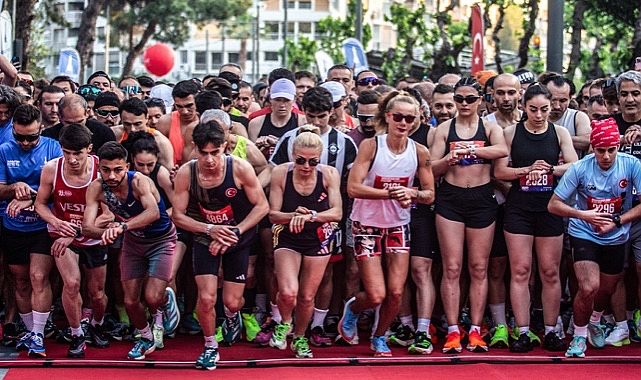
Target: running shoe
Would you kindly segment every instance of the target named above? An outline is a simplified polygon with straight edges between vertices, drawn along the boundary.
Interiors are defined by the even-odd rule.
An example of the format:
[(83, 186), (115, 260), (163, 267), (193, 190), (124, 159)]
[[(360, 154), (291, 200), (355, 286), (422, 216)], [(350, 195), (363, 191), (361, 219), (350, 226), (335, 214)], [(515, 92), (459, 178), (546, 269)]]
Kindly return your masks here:
[(304, 335), (299, 337), (295, 337), (292, 341), (290, 348), (297, 358), (313, 358), (313, 354), (309, 346), (308, 340)]
[(217, 348), (209, 347), (205, 347), (203, 352), (201, 353), (196, 362), (195, 366), (199, 369), (213, 370), (216, 369), (216, 363), (220, 360), (219, 354)]
[[(531, 330), (530, 329), (528, 333), (532, 347), (537, 347), (541, 345), (541, 341), (539, 337)], [(511, 337), (513, 341), (515, 341), (519, 339), (521, 334), (519, 333), (519, 329), (520, 328), (516, 327), (512, 330)]]
[(566, 350), (567, 346), (557, 334), (558, 333), (554, 331), (550, 331), (545, 335), (542, 348), (549, 351), (556, 352), (561, 352)]
[(443, 353), (448, 353), (453, 354), (462, 352), (461, 339), (461, 334), (457, 331), (448, 333), (446, 337), (446, 342), (443, 348)]
[(46, 322), (44, 331), (43, 338), (49, 339), (50, 338), (54, 338), (58, 335), (59, 331), (59, 330), (55, 324), (53, 323), (51, 313), (50, 313), (49, 317)]
[(242, 321), (245, 331), (245, 336), (247, 341), (250, 342), (254, 341), (254, 340), (261, 329), (257, 321), (254, 313), (241, 313)]
[(83, 331), (83, 335), (85, 338), (85, 342), (88, 344), (92, 344), (92, 338), (89, 330), (90, 324), (89, 318), (85, 318), (80, 320), (80, 327), (81, 327)]
[(67, 326), (67, 327), (59, 331), (59, 332), (56, 338), (56, 342), (60, 344), (66, 344), (71, 342), (72, 338), (71, 330), (70, 326)]
[(18, 329), (15, 323), (7, 323), (2, 325), (2, 344), (8, 347), (15, 346), (19, 339), (19, 334)]
[(487, 343), (483, 340), (481, 336), (477, 330), (474, 330), (468, 334), (468, 342), (467, 349), (472, 352), (487, 352), (488, 348)]
[(584, 358), (586, 349), (586, 338), (579, 336), (574, 336), (565, 354), (565, 356), (569, 358), (573, 357), (578, 358)]
[(326, 323), (324, 329), (325, 332), (328, 337), (332, 338), (336, 338), (337, 335), (338, 337), (338, 321), (340, 320), (340, 316), (336, 315), (337, 316), (328, 316), (326, 319)]
[(241, 316), (239, 311), (232, 317), (226, 317), (222, 325), (222, 332), (224, 340), (230, 345), (237, 342), (241, 340), (241, 336), (243, 327)]
[(292, 328), (291, 324), (287, 323), (281, 323), (276, 326), (273, 334), (268, 344), (272, 347), (277, 348), (281, 350), (285, 350), (287, 346), (287, 335), (291, 332)]
[(197, 335), (202, 333), (202, 329), (199, 323), (193, 315), (193, 313), (188, 313), (183, 316), (180, 323), (179, 333), (184, 334), (192, 335)]
[(88, 331), (90, 335), (92, 345), (97, 348), (108, 348), (110, 345), (109, 334), (105, 332), (102, 325), (94, 325), (96, 326), (89, 325)]
[(639, 336), (637, 327), (632, 319), (627, 321), (630, 338), (631, 342), (641, 342), (641, 336)]
[(156, 347), (153, 339), (146, 339), (141, 337), (135, 344), (133, 348), (129, 351), (128, 356), (129, 359), (140, 360), (144, 360), (147, 354), (154, 352)]
[(617, 326), (613, 323), (607, 323), (607, 322), (601, 325), (603, 332), (606, 338), (608, 337), (615, 328)]
[(405, 325), (401, 325), (396, 332), (389, 336), (388, 341), (390, 344), (403, 347), (407, 347), (414, 343), (415, 339), (415, 335), (410, 326)]
[(370, 349), (374, 352), (374, 357), (391, 357), (392, 353), (387, 345), (385, 336), (373, 337), (370, 345)]
[(44, 338), (42, 334), (38, 334), (32, 333), (31, 341), (28, 352), (28, 357), (38, 358), (42, 358), (46, 357), (46, 351), (44, 345)]
[(349, 344), (354, 345), (358, 344), (358, 336), (357, 325), (359, 314), (353, 313), (350, 307), (355, 300), (354, 297), (347, 301), (344, 307), (343, 315), (338, 324), (338, 328), (339, 334), (344, 341)]
[(174, 333), (178, 326), (180, 321), (180, 313), (177, 304), (176, 299), (176, 295), (171, 287), (167, 287), (166, 290), (168, 298), (168, 303), (164, 306), (160, 308), (163, 314), (163, 326), (165, 333), (169, 335)]
[(216, 338), (217, 343), (221, 343), (224, 340), (222, 332), (222, 327), (220, 326), (219, 325), (216, 329), (215, 340)]
[(278, 323), (269, 317), (266, 321), (261, 327), (261, 331), (257, 333), (255, 340), (259, 345), (264, 346), (268, 346), (271, 338)]
[(433, 350), (433, 345), (430, 336), (426, 332), (420, 331), (415, 332), (415, 338), (413, 343), (409, 346), (408, 351), (409, 354), (420, 354), (425, 355), (430, 354)]
[(509, 346), (508, 335), (508, 331), (506, 326), (502, 324), (496, 325), (495, 331), (490, 341), (489, 346), (493, 348), (508, 348)]
[(327, 335), (324, 330), (322, 326), (317, 326), (311, 329), (309, 342), (313, 345), (317, 347), (328, 347), (332, 345), (332, 341)]
[(163, 349), (164, 347), (164, 329), (162, 326), (158, 326), (155, 322), (154, 324), (153, 322), (152, 331), (154, 338), (154, 344), (156, 349)]
[(563, 320), (561, 316), (558, 316), (557, 319), (557, 323), (555, 326), (555, 330), (554, 330), (556, 334), (559, 339), (563, 339), (565, 338), (565, 334), (564, 329)]
[(84, 352), (86, 348), (85, 338), (82, 334), (81, 336), (72, 336), (69, 348), (67, 352), (67, 356), (71, 358), (84, 358), (85, 354)]
[(588, 336), (587, 340), (592, 346), (599, 349), (604, 347), (606, 342), (605, 341), (605, 335), (602, 326), (589, 323), (588, 326)]
[(523, 333), (525, 334), (520, 334), (518, 339), (511, 344), (510, 348), (510, 352), (521, 353), (526, 353), (532, 351), (532, 346), (529, 334)]
[(112, 340), (117, 341), (121, 341), (126, 340), (128, 336), (132, 333), (133, 329), (134, 328), (122, 322), (117, 322), (112, 329), (109, 334)]
[(626, 329), (622, 329), (615, 325), (615, 328), (611, 331), (610, 335), (607, 336), (605, 340), (605, 344), (617, 347), (621, 347), (621, 346), (630, 344), (630, 332)]
[(17, 341), (16, 346), (16, 350), (19, 351), (25, 351), (29, 349), (31, 344), (31, 340), (34, 335), (32, 332), (27, 332)]

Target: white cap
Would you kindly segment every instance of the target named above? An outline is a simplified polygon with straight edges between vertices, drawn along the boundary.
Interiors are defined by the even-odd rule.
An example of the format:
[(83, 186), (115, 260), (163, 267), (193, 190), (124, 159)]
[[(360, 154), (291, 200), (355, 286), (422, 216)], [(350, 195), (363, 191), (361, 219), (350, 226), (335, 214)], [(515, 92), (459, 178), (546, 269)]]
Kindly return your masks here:
[(271, 85), (270, 92), (270, 99), (281, 98), (285, 98), (289, 100), (293, 100), (296, 95), (296, 88), (294, 82), (286, 78), (282, 78), (277, 80)]
[(345, 87), (341, 84), (335, 81), (328, 81), (324, 83), (319, 86), (322, 87), (328, 90), (332, 95), (332, 100), (333, 102), (337, 102), (343, 99), (346, 95)]

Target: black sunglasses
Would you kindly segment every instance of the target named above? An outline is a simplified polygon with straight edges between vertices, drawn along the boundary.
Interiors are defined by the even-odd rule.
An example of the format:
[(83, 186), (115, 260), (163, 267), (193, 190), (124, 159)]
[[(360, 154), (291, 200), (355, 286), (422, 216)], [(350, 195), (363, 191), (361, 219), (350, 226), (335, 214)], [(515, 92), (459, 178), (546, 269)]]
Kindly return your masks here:
[(13, 135), (14, 139), (18, 142), (33, 142), (37, 140), (40, 136), (40, 132), (33, 134), (25, 135), (16, 133), (14, 128), (13, 133)]
[(312, 167), (316, 166), (319, 164), (319, 160), (316, 158), (311, 158), (308, 160), (303, 157), (298, 157), (295, 159), (295, 163), (299, 165), (303, 165), (306, 163), (307, 163)]
[(109, 117), (115, 118), (120, 115), (118, 110), (98, 110), (96, 109), (95, 111), (97, 115), (101, 116), (102, 117)]
[(366, 124), (368, 121), (373, 120), (374, 116), (374, 115), (357, 114), (357, 117), (360, 123), (362, 124)]
[(602, 82), (601, 87), (603, 89), (609, 88), (615, 85), (615, 78), (608, 78), (606, 81)]
[(380, 84), (380, 82), (377, 78), (373, 77), (365, 77), (367, 78), (362, 78), (357, 81), (357, 85), (362, 86), (366, 86), (370, 84), (371, 84), (374, 86), (376, 86)]
[(457, 95), (454, 95), (453, 100), (458, 103), (461, 104), (465, 101), (467, 104), (471, 104), (479, 100), (480, 96), (471, 95), (465, 96), (465, 97), (459, 94), (455, 94)]
[(162, 99), (158, 98), (147, 98), (149, 99), (145, 99), (144, 102), (148, 107), (151, 106), (164, 106), (164, 102)]
[(91, 85), (83, 85), (78, 88), (77, 93), (81, 95), (89, 95), (89, 94), (93, 95), (97, 95), (101, 92), (99, 88), (95, 86)]
[(398, 113), (394, 113), (388, 112), (388, 116), (389, 114), (395, 122), (400, 122), (404, 119), (406, 123), (412, 123), (416, 120), (416, 116), (412, 115), (405, 115)]
[(494, 101), (493, 97), (491, 93), (488, 93), (483, 96), (485, 102), (490, 103), (490, 104), (494, 102)]

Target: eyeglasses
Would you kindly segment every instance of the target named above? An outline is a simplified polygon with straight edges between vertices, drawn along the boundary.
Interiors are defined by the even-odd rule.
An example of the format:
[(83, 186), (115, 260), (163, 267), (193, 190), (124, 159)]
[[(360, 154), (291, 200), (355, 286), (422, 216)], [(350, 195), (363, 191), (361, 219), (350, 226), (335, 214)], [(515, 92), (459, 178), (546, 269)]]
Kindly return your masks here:
[(101, 92), (99, 88), (95, 86), (91, 85), (83, 85), (78, 88), (77, 93), (80, 95), (97, 95)]
[(377, 78), (373, 77), (365, 77), (367, 78), (362, 78), (357, 81), (357, 85), (360, 86), (366, 86), (370, 84), (371, 84), (374, 86), (376, 86), (380, 84), (380, 82)]
[(465, 96), (465, 97), (459, 94), (457, 94), (453, 96), (453, 100), (458, 103), (461, 104), (465, 101), (467, 104), (471, 104), (479, 100), (480, 96), (471, 95)]
[(357, 113), (357, 117), (359, 121), (361, 124), (365, 124), (369, 121), (373, 121), (374, 115), (358, 114)]
[(142, 89), (138, 86), (124, 86), (119, 89), (123, 90), (125, 93), (130, 94), (140, 94), (142, 93)]
[(33, 142), (37, 140), (40, 136), (40, 130), (38, 133), (26, 135), (16, 133), (14, 128), (13, 130), (13, 135), (14, 139), (18, 142)]
[(26, 83), (31, 86), (33, 85), (33, 81), (31, 79), (25, 78), (21, 78), (18, 80)]
[(615, 85), (615, 78), (609, 78), (601, 84), (601, 88), (604, 89), (609, 88)]
[(406, 123), (413, 123), (417, 117), (413, 115), (405, 115), (398, 113), (393, 113), (389, 112), (386, 114), (390, 115), (395, 122), (400, 122), (404, 119)]
[(95, 111), (97, 115), (101, 116), (102, 117), (110, 117), (115, 118), (120, 115), (118, 110), (100, 110), (96, 109)]
[(303, 165), (306, 163), (307, 163), (312, 167), (317, 166), (319, 163), (319, 159), (315, 158), (311, 158), (308, 160), (303, 157), (300, 157), (300, 156), (295, 159), (295, 163), (299, 165)]
[(164, 102), (162, 99), (158, 98), (147, 98), (149, 99), (145, 99), (144, 102), (148, 107), (153, 106), (159, 107), (160, 106), (164, 106)]

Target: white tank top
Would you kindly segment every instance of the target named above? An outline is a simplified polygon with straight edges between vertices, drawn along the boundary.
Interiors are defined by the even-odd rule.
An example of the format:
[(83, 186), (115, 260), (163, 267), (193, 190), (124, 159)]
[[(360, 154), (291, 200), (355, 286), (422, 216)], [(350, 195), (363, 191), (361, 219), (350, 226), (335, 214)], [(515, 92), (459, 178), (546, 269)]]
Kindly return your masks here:
[[(395, 154), (388, 149), (387, 142), (387, 134), (376, 136), (377, 148), (372, 166), (362, 184), (376, 188), (385, 189), (395, 186), (412, 187), (418, 164), (415, 142), (409, 138), (405, 151), (399, 154)], [(388, 228), (401, 226), (409, 223), (411, 215), (410, 208), (403, 209), (398, 201), (389, 199), (363, 199), (355, 198), (353, 205), (351, 220), (359, 222), (363, 225), (381, 228)]]
[(578, 111), (573, 109), (567, 108), (560, 119), (553, 123), (565, 127), (569, 131), (571, 136), (576, 136), (576, 132), (575, 123), (576, 115)]

